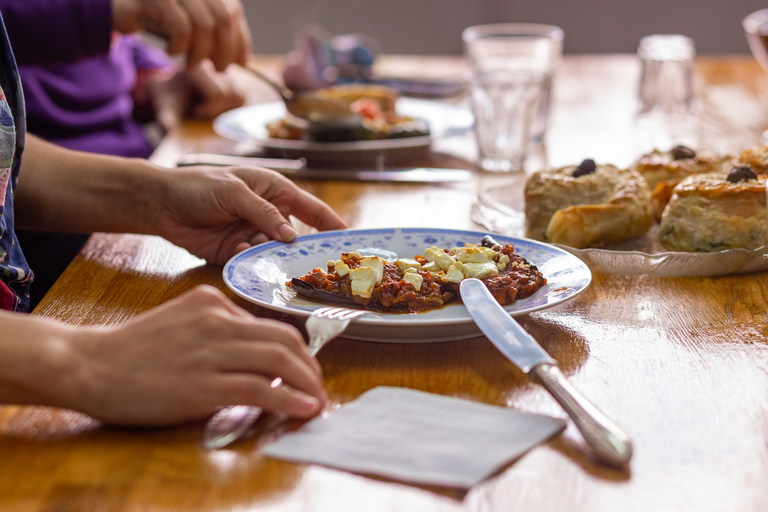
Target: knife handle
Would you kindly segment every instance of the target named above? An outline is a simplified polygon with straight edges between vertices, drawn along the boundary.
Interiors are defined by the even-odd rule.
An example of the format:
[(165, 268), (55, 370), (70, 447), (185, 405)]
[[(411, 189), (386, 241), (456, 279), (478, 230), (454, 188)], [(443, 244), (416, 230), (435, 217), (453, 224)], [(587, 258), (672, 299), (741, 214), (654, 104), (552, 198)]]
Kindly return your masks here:
[(600, 411), (569, 383), (558, 366), (550, 363), (542, 363), (530, 369), (530, 375), (540, 382), (563, 408), (574, 422), (588, 445), (599, 459), (612, 465), (622, 467), (627, 465), (632, 455), (632, 444), (630, 438), (623, 430)]

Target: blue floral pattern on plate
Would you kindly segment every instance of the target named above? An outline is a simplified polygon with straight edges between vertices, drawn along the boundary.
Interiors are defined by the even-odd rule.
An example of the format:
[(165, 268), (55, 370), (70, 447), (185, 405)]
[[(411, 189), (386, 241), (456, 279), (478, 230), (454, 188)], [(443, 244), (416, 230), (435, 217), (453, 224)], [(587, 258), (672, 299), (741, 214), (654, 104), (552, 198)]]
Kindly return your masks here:
[[(342, 252), (358, 251), (362, 254), (373, 254), (390, 260), (399, 257), (411, 258), (432, 246), (447, 248), (473, 243), (478, 244), (486, 233), (480, 232), (430, 228), (384, 228), (378, 229), (347, 230), (323, 232), (299, 237), (293, 243), (269, 242), (249, 248), (232, 258), (224, 267), (223, 276), (226, 285), (240, 297), (264, 307), (303, 318), (308, 317), (312, 311), (325, 305), (307, 300), (296, 295), (286, 284), (293, 277), (301, 277), (314, 268), (326, 269), (326, 261), (338, 259)], [(380, 319), (363, 317), (349, 326), (343, 337), (373, 341), (417, 342), (471, 338), (481, 334), (462, 304), (452, 304), (443, 308), (417, 314), (386, 314)], [(551, 307), (576, 297), (588, 287), (591, 281), (591, 272), (585, 263), (571, 253), (550, 245), (531, 240), (493, 234), (499, 242), (512, 244), (519, 253), (538, 266), (549, 282), (531, 297), (505, 307), (512, 317)]]

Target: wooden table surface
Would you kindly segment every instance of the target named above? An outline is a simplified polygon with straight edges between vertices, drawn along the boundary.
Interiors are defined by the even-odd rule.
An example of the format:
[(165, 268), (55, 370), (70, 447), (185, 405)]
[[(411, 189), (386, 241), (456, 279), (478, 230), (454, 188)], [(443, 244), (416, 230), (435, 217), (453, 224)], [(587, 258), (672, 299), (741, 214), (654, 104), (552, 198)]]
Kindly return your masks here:
[[(560, 363), (571, 382), (634, 437), (635, 454), (628, 471), (616, 471), (597, 464), (586, 455), (572, 422), (563, 434), (533, 450), (469, 492), (409, 485), (317, 466), (288, 463), (262, 457), (259, 446), (290, 426), (266, 419), (249, 439), (229, 449), (207, 453), (201, 446), (202, 422), (173, 428), (133, 429), (108, 427), (76, 412), (37, 407), (0, 406), (0, 511), (273, 511), (511, 511), (764, 511), (768, 503), (768, 273), (716, 277), (666, 278), (595, 273), (589, 290), (568, 303), (518, 319)], [(332, 408), (378, 385), (400, 386), (561, 417), (566, 415), (542, 388), (530, 382), (484, 338), (427, 344), (371, 343), (340, 338), (319, 353)], [(134, 235), (95, 234), (34, 313), (76, 324), (113, 324), (123, 322), (203, 282), (225, 289), (219, 267), (209, 266), (161, 239)], [(548, 152), (550, 165), (577, 163), (586, 157), (624, 165), (634, 158), (631, 133), (639, 65), (633, 55), (566, 56), (556, 82)], [(475, 169), (473, 180), (462, 184), (410, 184), (299, 180), (300, 185), (331, 204), (352, 227), (422, 226), (481, 229), (470, 218), (471, 206), (480, 192), (516, 178), (477, 172), (471, 162), (475, 148), (470, 134), (442, 140), (416, 164)], [(767, 78), (751, 57), (699, 57), (696, 67), (698, 92), (714, 149), (733, 150), (759, 142), (755, 134), (768, 127)], [(171, 166), (179, 154), (194, 152), (241, 152), (248, 148), (215, 136), (210, 123), (189, 122), (163, 142), (153, 158)], [(461, 76), (461, 59), (393, 57), (381, 61), (382, 71), (429, 76)], [(274, 95), (259, 83), (249, 82), (249, 101), (273, 100)], [(292, 320), (235, 299), (253, 313)], [(279, 60), (264, 57), (259, 63), (276, 71)]]

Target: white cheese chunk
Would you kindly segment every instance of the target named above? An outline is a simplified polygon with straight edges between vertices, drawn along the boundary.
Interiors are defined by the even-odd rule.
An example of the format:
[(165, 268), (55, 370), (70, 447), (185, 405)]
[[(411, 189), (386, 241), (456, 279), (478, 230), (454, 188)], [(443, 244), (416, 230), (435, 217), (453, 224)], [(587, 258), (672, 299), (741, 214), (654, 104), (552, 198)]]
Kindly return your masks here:
[(349, 273), (351, 281), (351, 290), (352, 294), (366, 298), (370, 298), (376, 284), (377, 274), (376, 269), (369, 267), (360, 267), (355, 269), (351, 269)]
[(439, 248), (435, 246), (428, 248), (424, 251), (424, 256), (427, 261), (430, 262), (434, 261), (436, 256), (439, 254), (443, 253), (442, 249)]
[(411, 284), (416, 290), (420, 290), (423, 282), (423, 277), (415, 272), (406, 272), (403, 277), (403, 280)]
[(437, 274), (442, 272), (442, 270), (438, 264), (434, 261), (432, 261), (425, 264), (422, 268), (422, 270), (426, 271), (433, 275)]
[(465, 277), (482, 279), (493, 275), (497, 275), (499, 272), (494, 262), (490, 262), (486, 263), (465, 263), (463, 269), (463, 273)]
[(449, 267), (455, 263), (455, 259), (446, 253), (442, 252), (436, 255), (434, 261), (440, 266), (442, 270), (447, 271)]
[(506, 267), (510, 260), (509, 256), (505, 254), (501, 254), (501, 255), (498, 262), (497, 263), (497, 268), (499, 271), (503, 271)]
[(348, 274), (350, 270), (347, 264), (343, 263), (344, 262), (338, 261), (334, 268), (335, 272), (338, 276), (342, 277)]
[(416, 270), (421, 270), (421, 264), (415, 260), (406, 258), (400, 258), (395, 261), (396, 265), (401, 272), (405, 272), (407, 269), (412, 268)]
[(456, 260), (466, 263), (486, 263), (493, 260), (496, 253), (491, 249), (485, 247), (468, 245), (464, 247), (456, 248), (453, 252)]
[(445, 277), (446, 280), (455, 283), (460, 283), (465, 277), (462, 271), (453, 264), (446, 272)]
[(376, 284), (378, 284), (382, 281), (383, 277), (383, 272), (384, 262), (380, 257), (370, 256), (372, 257), (367, 257), (360, 260), (360, 267), (373, 268), (376, 272)]

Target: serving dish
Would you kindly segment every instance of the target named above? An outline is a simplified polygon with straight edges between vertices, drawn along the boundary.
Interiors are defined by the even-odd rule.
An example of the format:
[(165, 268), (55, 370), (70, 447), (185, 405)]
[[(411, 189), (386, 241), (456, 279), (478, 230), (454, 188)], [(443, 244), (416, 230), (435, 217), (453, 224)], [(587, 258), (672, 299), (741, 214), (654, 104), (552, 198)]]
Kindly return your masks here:
[(428, 149), (434, 140), (451, 135), (463, 133), (471, 129), (475, 120), (470, 112), (462, 108), (433, 101), (409, 98), (399, 98), (397, 105), (397, 112), (402, 115), (424, 119), (429, 125), (430, 135), (389, 139), (347, 142), (318, 142), (302, 140), (275, 139), (268, 136), (266, 125), (285, 116), (285, 105), (281, 102), (270, 102), (246, 106), (228, 111), (220, 115), (214, 120), (213, 127), (217, 134), (235, 141), (255, 143), (269, 155), (287, 158), (306, 158), (310, 164), (355, 162), (375, 160), (383, 155), (389, 159), (398, 161), (421, 154)]
[[(716, 252), (696, 253), (667, 251), (658, 241), (658, 225), (654, 225), (643, 237), (620, 244), (598, 248), (577, 249), (559, 244), (554, 245), (579, 257), (595, 272), (628, 275), (646, 275), (658, 277), (703, 277), (754, 272), (768, 269), (768, 261), (763, 257), (768, 251), (768, 246), (753, 249), (733, 249)], [(480, 193), (472, 208), (471, 219), (493, 233), (499, 233), (510, 236), (525, 236), (525, 215), (520, 209), (523, 205), (518, 183), (496, 187)]]
[[(302, 276), (314, 268), (324, 268), (328, 259), (338, 259), (342, 252), (358, 251), (362, 254), (373, 254), (383, 258), (412, 257), (430, 246), (447, 247), (460, 246), (466, 243), (480, 243), (484, 232), (428, 228), (390, 228), (329, 231), (299, 237), (292, 243), (270, 242), (249, 248), (233, 257), (223, 268), (224, 283), (238, 296), (269, 309), (289, 314), (300, 319), (306, 319), (314, 310), (327, 305), (299, 297), (285, 284), (293, 277)], [(458, 303), (416, 314), (385, 313), (379, 318), (364, 317), (351, 323), (343, 337), (367, 341), (398, 342), (413, 343), (465, 339), (482, 335), (463, 305)], [(495, 236), (498, 242), (512, 244), (519, 253), (537, 265), (549, 283), (528, 298), (504, 307), (513, 317), (552, 307), (572, 299), (584, 291), (591, 283), (591, 273), (587, 265), (577, 257), (557, 247), (530, 240), (506, 236)]]

